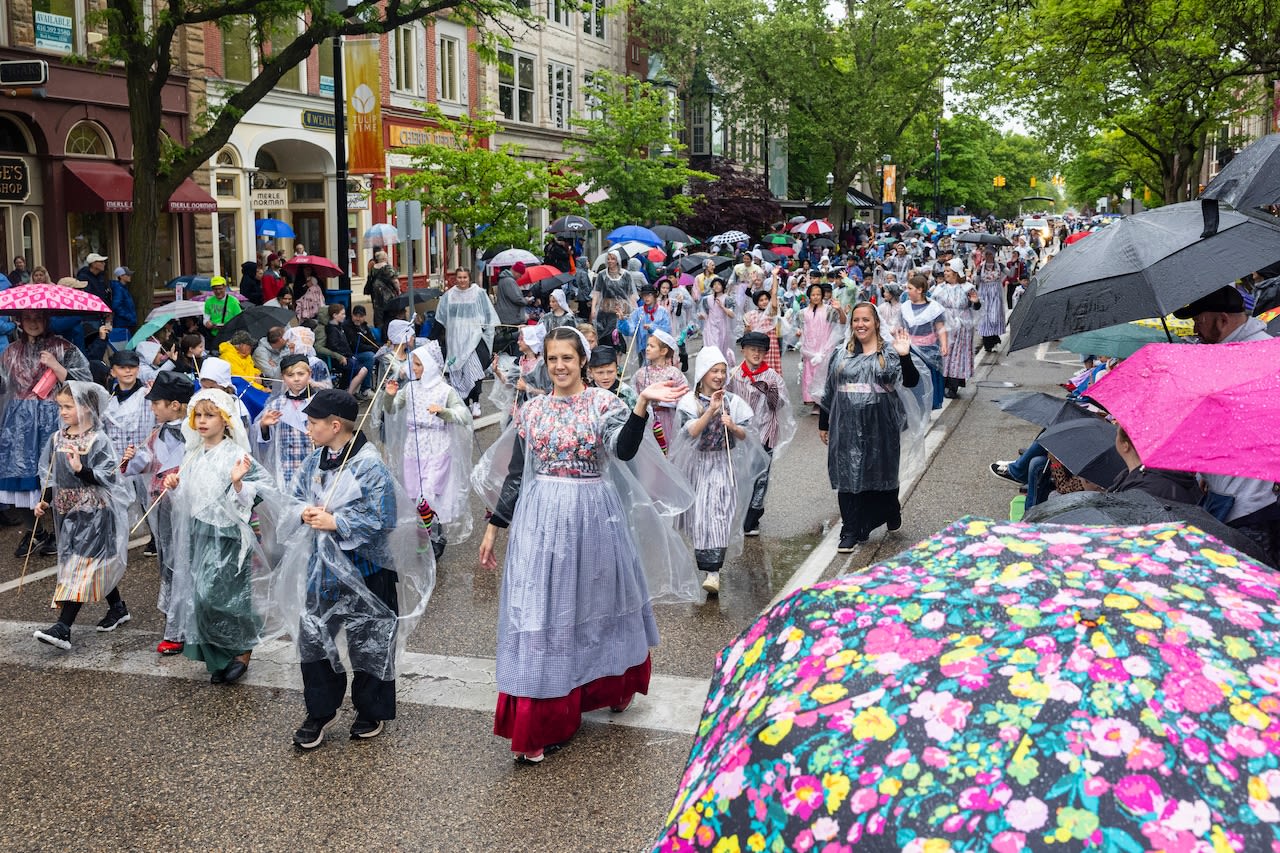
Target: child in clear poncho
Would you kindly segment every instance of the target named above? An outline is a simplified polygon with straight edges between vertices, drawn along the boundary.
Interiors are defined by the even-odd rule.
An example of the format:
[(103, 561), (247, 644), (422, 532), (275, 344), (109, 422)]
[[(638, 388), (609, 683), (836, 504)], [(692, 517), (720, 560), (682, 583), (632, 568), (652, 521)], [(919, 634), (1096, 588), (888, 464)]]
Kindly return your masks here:
[(214, 684), (238, 681), (247, 669), (252, 651), (264, 636), (263, 600), (255, 585), (255, 569), (265, 569), (268, 564), (249, 521), (256, 499), (270, 487), (269, 475), (249, 454), (249, 445), (235, 398), (219, 389), (203, 389), (192, 397), (183, 429), (188, 448), (179, 473), (168, 474), (163, 483), (173, 496), (174, 538), (175, 551), (171, 627), (185, 637), (184, 656), (204, 662)]
[(37, 519), (52, 510), (58, 545), (58, 579), (52, 601), (60, 610), (59, 619), (51, 627), (33, 632), (36, 640), (69, 651), (72, 627), (82, 604), (106, 599), (110, 608), (97, 627), (99, 631), (111, 631), (131, 618), (117, 588), (126, 567), (128, 530), (127, 511), (130, 496), (122, 484), (117, 454), (101, 425), (102, 414), (106, 404), (106, 392), (95, 383), (76, 381), (65, 383), (55, 396), (62, 428), (51, 436), (40, 458), (44, 489), (34, 511)]
[(282, 385), (280, 392), (269, 399), (255, 425), (258, 448), (258, 457), (273, 474), (279, 487), (287, 488), (296, 472), (314, 449), (306, 430), (306, 419), (302, 411), (313, 395), (312, 374), (308, 355), (292, 352), (281, 360)]

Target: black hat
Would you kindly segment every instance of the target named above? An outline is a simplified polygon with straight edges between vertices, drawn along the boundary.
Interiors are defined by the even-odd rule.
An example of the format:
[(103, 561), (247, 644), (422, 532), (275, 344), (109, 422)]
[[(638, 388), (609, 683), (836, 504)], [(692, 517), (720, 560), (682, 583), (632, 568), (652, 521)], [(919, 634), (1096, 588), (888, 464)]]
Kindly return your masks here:
[(602, 366), (611, 363), (616, 365), (617, 359), (617, 353), (614, 347), (610, 346), (598, 346), (591, 351), (588, 363), (590, 367)]
[(358, 416), (358, 404), (354, 396), (347, 392), (336, 389), (324, 389), (317, 392), (303, 411), (303, 415), (320, 419), (335, 417), (354, 422)]
[(138, 353), (134, 350), (117, 350), (112, 355), (110, 361), (111, 366), (130, 367), (139, 367), (141, 363), (141, 359)]
[(306, 364), (309, 368), (309, 356), (301, 353), (292, 353), (281, 358), (280, 367), (281, 375), (289, 368), (297, 364)]
[(169, 370), (164, 370), (157, 374), (145, 399), (150, 400), (173, 401), (184, 404), (188, 404), (195, 391), (195, 386), (191, 379), (184, 374)]
[(767, 290), (761, 289), (750, 294), (750, 300), (752, 305), (756, 304), (761, 296), (772, 297), (772, 293)]
[(1245, 309), (1243, 297), (1235, 287), (1227, 285), (1175, 311), (1174, 316), (1179, 319), (1191, 319), (1204, 312), (1244, 313)]
[(756, 347), (761, 348), (767, 351), (771, 347), (771, 342), (769, 338), (765, 333), (753, 332), (745, 332), (738, 342), (739, 346), (743, 348), (750, 347)]
[(646, 294), (657, 294), (657, 288), (652, 284), (648, 284), (646, 283), (639, 288), (639, 294), (642, 296)]

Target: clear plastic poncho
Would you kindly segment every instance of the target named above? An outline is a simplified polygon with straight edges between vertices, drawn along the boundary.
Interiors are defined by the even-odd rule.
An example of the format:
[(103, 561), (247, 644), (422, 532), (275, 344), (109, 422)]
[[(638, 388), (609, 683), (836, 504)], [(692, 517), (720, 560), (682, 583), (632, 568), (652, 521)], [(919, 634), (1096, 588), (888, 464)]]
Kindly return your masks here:
[(932, 387), (929, 371), (923, 359), (912, 349), (911, 357), (920, 377), (918, 386), (910, 389), (902, 384), (901, 358), (891, 346), (883, 345), (878, 353), (852, 353), (845, 345), (836, 350), (827, 363), (822, 394), (815, 400), (829, 415), (828, 472), (833, 490), (849, 492), (896, 490), (902, 481), (919, 476), (925, 465), (925, 438), (930, 422)]
[(669, 442), (669, 459), (694, 487), (694, 500), (679, 521), (679, 527), (686, 535), (695, 551), (724, 551), (724, 561), (731, 561), (741, 554), (744, 540), (743, 524), (756, 481), (769, 470), (770, 460), (760, 441), (753, 423), (754, 413), (746, 401), (729, 391), (724, 393), (724, 407), (736, 425), (745, 427), (746, 438), (735, 439), (717, 416), (713, 416), (698, 436), (690, 434), (691, 425), (707, 410), (709, 395), (699, 394), (698, 387), (706, 373), (717, 364), (725, 363), (725, 357), (711, 347), (705, 347), (698, 353), (691, 390), (679, 402), (677, 408), (678, 429)]
[[(129, 446), (134, 446), (135, 454), (144, 448), (152, 430), (155, 426), (155, 418), (149, 403), (146, 399), (147, 389), (140, 385), (122, 402), (114, 395), (108, 395), (103, 415), (103, 426), (118, 453), (123, 456)], [(131, 529), (140, 519), (147, 504), (145, 479), (141, 475), (126, 474), (124, 480), (133, 498), (130, 508), (130, 525)]]
[(0, 399), (0, 499), (21, 508), (32, 508), (38, 500), (44, 469), (39, 465), (42, 454), (52, 435), (62, 428), (54, 398), (57, 383), (52, 371), (39, 361), (42, 352), (49, 351), (67, 371), (67, 380), (88, 382), (92, 379), (87, 359), (72, 343), (57, 335), (48, 332), (33, 340), (22, 334), (0, 354), (0, 381), (4, 382)]
[[(675, 529), (675, 519), (693, 503), (693, 486), (670, 465), (648, 427), (633, 459), (622, 462), (615, 455), (618, 438), (628, 416), (628, 407), (610, 391), (589, 386), (573, 397), (542, 396), (530, 402), (497, 441), (486, 451), (472, 473), (472, 485), (491, 510), (512, 506), (511, 537), (518, 545), (508, 544), (506, 566), (519, 565), (521, 547), (531, 560), (577, 565), (582, 584), (597, 576), (607, 561), (612, 569), (637, 558), (650, 603), (682, 603), (704, 601), (690, 551)], [(508, 608), (507, 624), (515, 631), (540, 630), (547, 624), (572, 617), (573, 600), (552, 604), (545, 588), (537, 583), (523, 587)], [(542, 514), (546, 506), (580, 505), (581, 512)], [(637, 593), (637, 589), (615, 579), (605, 582)]]
[[(65, 426), (48, 438), (39, 460), (43, 489), (52, 489), (50, 500), (58, 548), (58, 580), (52, 600), (54, 606), (63, 601), (91, 602), (101, 600), (120, 583), (126, 567), (129, 532), (128, 507), (133, 497), (119, 473), (119, 458), (101, 423), (107, 394), (100, 386), (92, 382), (72, 381), (65, 384), (73, 396), (81, 431), (72, 436)], [(71, 456), (75, 456), (82, 468), (92, 471), (92, 483), (72, 468)]]
[[(272, 392), (258, 417), (253, 422), (250, 437), (255, 456), (270, 473), (277, 487), (283, 491), (287, 490), (293, 477), (314, 448), (307, 431), (307, 418), (303, 411), (309, 402), (313, 392), (309, 385), (297, 398), (290, 394), (282, 382), (272, 384)], [(281, 413), (281, 419), (272, 426), (263, 426), (263, 417), (274, 410)]]
[[(440, 525), (451, 544), (465, 541), (472, 531), (472, 518), (468, 508), (473, 439), (472, 417), (464, 401), (444, 378), (435, 356), (439, 351), (423, 345), (410, 355), (411, 370), (415, 360), (423, 366), (423, 376), (400, 384), (395, 395), (386, 396), (384, 423), (386, 454), (392, 472), (409, 498), (414, 501), (423, 533), (438, 539), (435, 525)], [(439, 406), (439, 414), (431, 411)]]
[(439, 299), (435, 321), (443, 325), (446, 331), (445, 371), (454, 387), (465, 395), (490, 366), (486, 363), (472, 364), (472, 357), (483, 342), (485, 353), (491, 354), (495, 329), (500, 322), (495, 308), (486, 291), (479, 286), (471, 285), (465, 289), (454, 287), (447, 290)]
[[(273, 565), (280, 552), (271, 535), (272, 525), (251, 526), (255, 507), (279, 506), (282, 499), (269, 473), (249, 455), (250, 447), (235, 398), (219, 389), (202, 389), (191, 398), (183, 431), (186, 437), (186, 452), (179, 471), (179, 486), (170, 491), (173, 534), (173, 577), (169, 616), (169, 633), (186, 640), (186, 655), (205, 662), (211, 672), (226, 666), (232, 658), (290, 630), (277, 616), (271, 594)], [(196, 410), (204, 401), (214, 404), (224, 421), (227, 436), (210, 448), (194, 428)], [(232, 486), (231, 470), (247, 455), (251, 463), (238, 491)]]
[(771, 450), (774, 463), (781, 458), (796, 434), (797, 422), (786, 383), (775, 371), (769, 370), (763, 376), (749, 377), (741, 363), (730, 370), (726, 384), (728, 390), (744, 400), (753, 410), (752, 423), (762, 444)]
[[(400, 489), (374, 445), (357, 433), (349, 455), (339, 454), (337, 463), (327, 470), (322, 464), (325, 451), (313, 452), (294, 479), (288, 497), (278, 507), (264, 508), (264, 518), (277, 526), (288, 561), (282, 564), (274, 580), (271, 596), (282, 621), (295, 638), (300, 659), (305, 663), (326, 660), (339, 672), (346, 670), (336, 636), (343, 629), (351, 668), (383, 680), (394, 680), (398, 657), (426, 607), (435, 579), (435, 564), (431, 548), (419, 548), (418, 519), (414, 502)], [(322, 506), (335, 516), (337, 531), (318, 531), (300, 521), (305, 506)], [(369, 586), (373, 575), (378, 575), (377, 586), (394, 588), (394, 596), (382, 597)]]

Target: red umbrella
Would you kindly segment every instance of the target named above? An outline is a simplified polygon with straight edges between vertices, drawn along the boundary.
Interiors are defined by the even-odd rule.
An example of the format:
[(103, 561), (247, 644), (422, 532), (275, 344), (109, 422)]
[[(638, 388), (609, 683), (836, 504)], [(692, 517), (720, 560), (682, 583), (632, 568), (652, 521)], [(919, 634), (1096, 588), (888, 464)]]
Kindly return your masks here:
[(1065, 238), (1064, 245), (1070, 245), (1081, 240), (1090, 235), (1091, 232), (1087, 231), (1080, 231), (1072, 234)]
[(39, 310), (62, 314), (110, 313), (110, 307), (99, 298), (84, 290), (55, 284), (28, 284), (8, 288), (0, 292), (0, 314), (13, 314), (28, 310)]
[(813, 219), (792, 227), (791, 232), (796, 233), (810, 235), (818, 235), (831, 233), (834, 229), (833, 225), (828, 221), (824, 219)]
[(796, 253), (793, 247), (789, 246), (776, 245), (769, 250), (778, 255), (787, 256), (792, 256)]
[(317, 277), (326, 278), (339, 277), (342, 271), (331, 261), (325, 257), (308, 255), (296, 255), (283, 265), (284, 270), (292, 276), (297, 275), (301, 267), (310, 265)]
[(523, 287), (541, 280), (560, 274), (561, 270), (552, 265), (546, 264), (540, 264), (532, 266), (526, 268), (524, 272), (517, 280), (517, 284)]

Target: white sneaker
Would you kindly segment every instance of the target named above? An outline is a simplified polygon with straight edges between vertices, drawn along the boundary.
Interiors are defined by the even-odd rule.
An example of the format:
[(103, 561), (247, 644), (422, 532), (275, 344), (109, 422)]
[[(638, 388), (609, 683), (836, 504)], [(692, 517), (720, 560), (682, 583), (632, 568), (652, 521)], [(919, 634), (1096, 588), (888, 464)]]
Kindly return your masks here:
[(707, 572), (701, 586), (704, 591), (710, 596), (718, 596), (720, 589), (720, 582), (718, 572)]
[(477, 418), (481, 416), (481, 408), (479, 402), (473, 402), (470, 407), (470, 411), (473, 418)]

